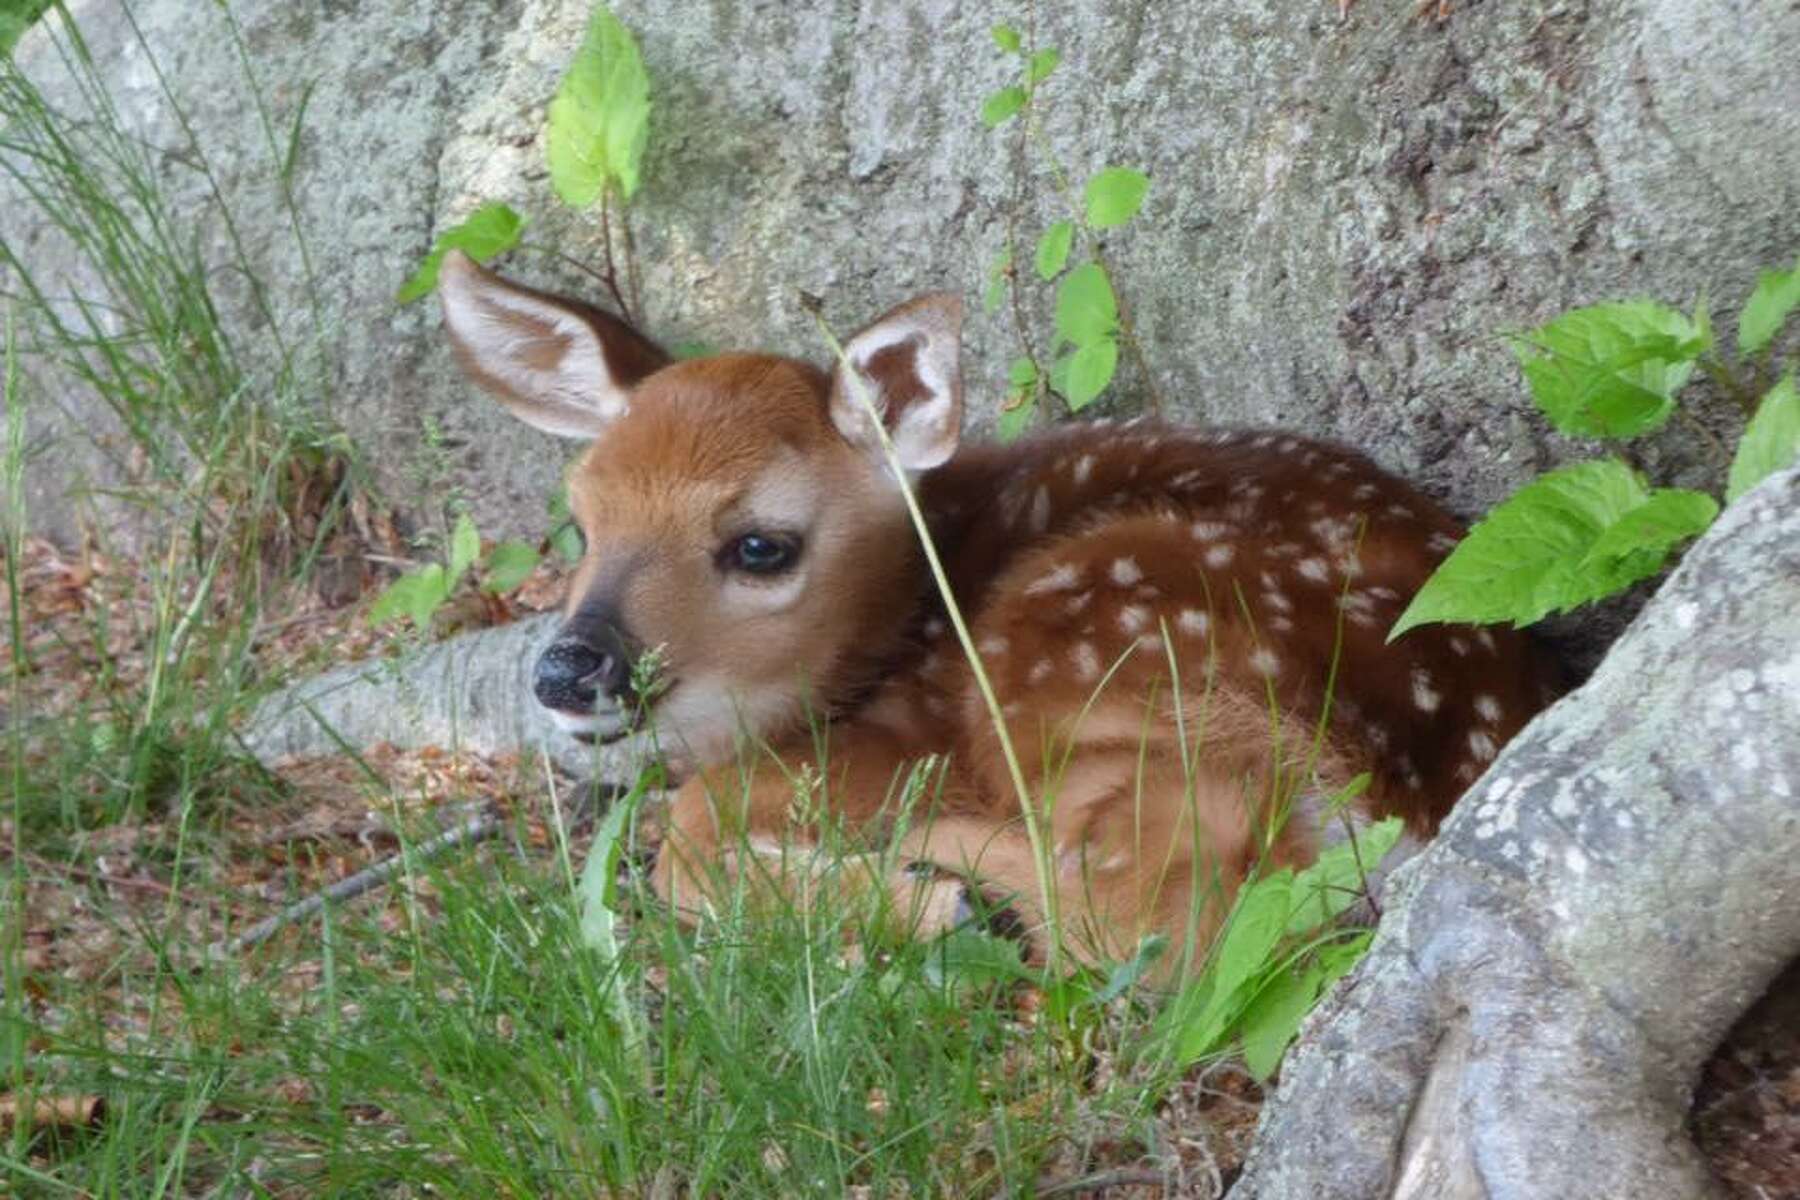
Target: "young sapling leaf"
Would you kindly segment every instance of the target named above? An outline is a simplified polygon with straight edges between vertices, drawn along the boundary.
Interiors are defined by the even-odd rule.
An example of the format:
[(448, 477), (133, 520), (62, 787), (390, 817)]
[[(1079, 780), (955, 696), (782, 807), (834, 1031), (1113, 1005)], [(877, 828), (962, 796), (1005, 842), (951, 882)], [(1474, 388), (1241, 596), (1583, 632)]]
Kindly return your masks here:
[(1106, 273), (1098, 264), (1090, 262), (1077, 267), (1068, 273), (1058, 287), (1055, 310), (1055, 326), (1058, 336), (1079, 348), (1111, 337), (1117, 327), (1117, 301)]
[(1012, 85), (993, 92), (984, 100), (981, 111), (981, 121), (990, 128), (999, 126), (1018, 113), (1025, 103), (1026, 95), (1024, 88), (1016, 85)]
[(1131, 168), (1111, 167), (1100, 171), (1088, 181), (1084, 192), (1088, 225), (1097, 229), (1111, 228), (1126, 223), (1138, 212), (1147, 192), (1149, 181), (1144, 173)]
[(609, 188), (628, 201), (639, 187), (641, 162), (647, 139), (650, 108), (649, 81), (635, 38), (604, 4), (596, 3), (583, 40), (549, 107), (545, 153), (553, 187), (564, 203), (581, 209), (595, 203)]
[(1065, 394), (1071, 411), (1080, 411), (1102, 394), (1114, 376), (1118, 359), (1118, 343), (1113, 337), (1104, 337), (1098, 340), (1079, 347), (1069, 361)]
[(521, 585), (536, 567), (540, 557), (535, 546), (522, 541), (510, 540), (496, 545), (488, 556), (487, 567), (482, 584), (484, 590), (497, 594), (509, 592)]
[(1034, 86), (1048, 77), (1060, 63), (1060, 52), (1052, 48), (1046, 48), (1033, 53), (1026, 64), (1025, 75), (1028, 86)]
[(996, 24), (991, 28), (990, 33), (995, 45), (1004, 53), (1019, 53), (1022, 48), (1022, 41), (1021, 36), (1015, 28), (1004, 24)]
[(1688, 380), (1696, 359), (1713, 345), (1708, 325), (1669, 307), (1645, 301), (1600, 304), (1571, 311), (1524, 335), (1514, 348), (1534, 401), (1559, 431), (1575, 437), (1630, 438), (1659, 429), (1673, 413), (1675, 395)]
[(447, 583), (449, 588), (453, 588), (480, 555), (480, 537), (474, 522), (466, 512), (458, 516), (453, 528), (448, 559)]
[[(1547, 474), (1521, 488), (1476, 525), (1429, 578), (1389, 633), (1389, 642), (1416, 625), (1434, 622), (1511, 622), (1524, 625), (1608, 595), (1659, 570), (1669, 551), (1688, 535), (1703, 510), (1693, 499), (1659, 500), (1654, 508), (1631, 522), (1624, 519), (1654, 496), (1635, 472), (1615, 459), (1578, 463)], [(1619, 522), (1626, 522), (1620, 531), (1605, 537)]]
[(396, 303), (408, 304), (434, 290), (443, 257), (451, 249), (460, 249), (478, 262), (486, 262), (517, 244), (527, 220), (504, 203), (492, 202), (478, 208), (463, 221), (440, 233), (427, 257), (396, 294)]
[(1796, 388), (1795, 377), (1791, 372), (1765, 395), (1743, 434), (1729, 472), (1726, 496), (1727, 504), (1734, 501), (1770, 474), (1794, 464), (1800, 457), (1800, 392)]
[(1800, 305), (1800, 260), (1793, 269), (1786, 271), (1766, 271), (1759, 274), (1757, 283), (1740, 316), (1738, 326), (1738, 347), (1741, 354), (1748, 356), (1759, 353), (1768, 346), (1793, 310)]
[(1051, 225), (1040, 238), (1036, 248), (1035, 267), (1041, 279), (1048, 282), (1061, 272), (1066, 264), (1072, 247), (1075, 230), (1074, 222), (1062, 220)]
[(1574, 569), (1577, 575), (1594, 581), (1596, 587), (1613, 578), (1621, 580), (1607, 591), (1618, 590), (1659, 570), (1673, 547), (1705, 531), (1720, 511), (1717, 500), (1706, 494), (1689, 489), (1656, 489), (1644, 503), (1624, 514), (1602, 532)]

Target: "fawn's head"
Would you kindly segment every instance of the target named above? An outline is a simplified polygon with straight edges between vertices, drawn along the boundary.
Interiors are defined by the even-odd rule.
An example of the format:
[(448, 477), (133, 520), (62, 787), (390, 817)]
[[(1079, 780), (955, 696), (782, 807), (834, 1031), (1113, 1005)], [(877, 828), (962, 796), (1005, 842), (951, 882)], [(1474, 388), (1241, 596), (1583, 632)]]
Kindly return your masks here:
[[(826, 702), (862, 684), (892, 649), (920, 586), (917, 552), (901, 496), (857, 392), (841, 366), (829, 375), (804, 362), (767, 354), (726, 354), (678, 362), (616, 318), (588, 306), (509, 283), (454, 251), (443, 262), (439, 282), (448, 330), (463, 368), (517, 417), (549, 433), (592, 441), (568, 473), (569, 506), (587, 541), (558, 636), (535, 664), (535, 694), (566, 729), (602, 741), (623, 736), (648, 714), (668, 751), (693, 764), (720, 760), (740, 731), (767, 737), (803, 720), (810, 702)], [(895, 309), (850, 339), (845, 347), (906, 471), (926, 471), (954, 454), (961, 424), (960, 301), (931, 294)], [(646, 687), (641, 665), (648, 654), (658, 667), (657, 687)]]

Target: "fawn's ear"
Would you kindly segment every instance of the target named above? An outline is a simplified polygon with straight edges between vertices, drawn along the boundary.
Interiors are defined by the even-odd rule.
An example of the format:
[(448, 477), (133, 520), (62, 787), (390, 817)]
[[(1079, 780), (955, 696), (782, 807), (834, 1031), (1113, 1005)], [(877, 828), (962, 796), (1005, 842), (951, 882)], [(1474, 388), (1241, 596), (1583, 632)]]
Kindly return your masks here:
[(449, 335), (462, 368), (520, 419), (543, 431), (571, 438), (593, 438), (625, 411), (631, 386), (669, 361), (666, 353), (620, 320), (590, 306), (516, 285), (481, 267), (459, 250), (450, 250), (441, 262), (438, 285)]
[(910, 471), (923, 471), (947, 461), (957, 449), (962, 421), (962, 383), (960, 375), (960, 336), (963, 312), (960, 298), (950, 293), (931, 293), (898, 306), (855, 335), (844, 346), (844, 355), (833, 374), (830, 404), (833, 423), (846, 439), (880, 458), (879, 440), (869, 426), (867, 413), (846, 376), (846, 364), (857, 372), (888, 432), (903, 467)]

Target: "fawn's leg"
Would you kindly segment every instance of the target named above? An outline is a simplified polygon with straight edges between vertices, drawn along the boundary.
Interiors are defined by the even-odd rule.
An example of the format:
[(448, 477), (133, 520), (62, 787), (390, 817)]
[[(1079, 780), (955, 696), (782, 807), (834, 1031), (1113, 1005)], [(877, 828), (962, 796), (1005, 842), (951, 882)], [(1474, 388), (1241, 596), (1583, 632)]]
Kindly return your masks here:
[[(810, 741), (794, 742), (698, 773), (683, 784), (670, 805), (664, 840), (651, 879), (656, 892), (684, 921), (695, 921), (708, 906), (720, 907), (740, 891), (753, 905), (813, 905), (826, 864), (815, 855), (828, 822), (873, 846), (885, 842), (891, 830), (940, 804), (962, 803), (966, 783), (942, 760), (922, 756), (917, 745), (879, 726), (852, 723), (834, 728), (819, 746)], [(961, 880), (939, 878), (936, 872), (911, 869), (907, 859), (860, 853), (842, 858), (834, 895), (848, 902), (877, 891), (886, 892), (890, 914), (921, 934), (949, 928), (967, 913)]]

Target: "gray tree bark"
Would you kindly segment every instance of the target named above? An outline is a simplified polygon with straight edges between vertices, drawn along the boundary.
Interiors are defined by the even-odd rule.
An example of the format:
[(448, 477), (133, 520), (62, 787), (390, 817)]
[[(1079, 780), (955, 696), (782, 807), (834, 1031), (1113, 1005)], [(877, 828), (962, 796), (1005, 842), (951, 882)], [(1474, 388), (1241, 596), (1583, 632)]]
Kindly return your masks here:
[(1462, 801), (1433, 846), (1404, 870), (1370, 955), (1311, 1019), (1268, 1108), (1234, 1199), (1708, 1197), (1720, 1194), (1683, 1125), (1699, 1069), (1728, 1028), (1800, 951), (1800, 472), (1788, 470), (1734, 505), (1693, 549), (1584, 686), (1529, 726)]
[(575, 775), (613, 782), (630, 782), (634, 769), (625, 748), (586, 746), (557, 728), (531, 695), (530, 674), (538, 653), (562, 623), (559, 614), (545, 614), (508, 625), (454, 637), (396, 658), (375, 660), (338, 668), (282, 690), (265, 700), (246, 723), (244, 738), (247, 748), (266, 764), (288, 756), (336, 754), (385, 742), (404, 749), (432, 746), (460, 748), (487, 754), (542, 750), (552, 762)]

